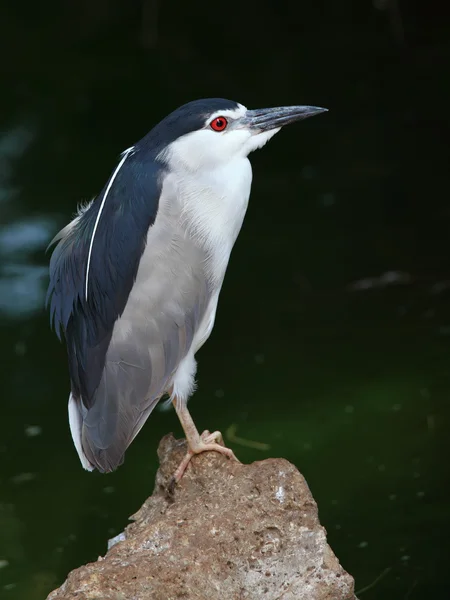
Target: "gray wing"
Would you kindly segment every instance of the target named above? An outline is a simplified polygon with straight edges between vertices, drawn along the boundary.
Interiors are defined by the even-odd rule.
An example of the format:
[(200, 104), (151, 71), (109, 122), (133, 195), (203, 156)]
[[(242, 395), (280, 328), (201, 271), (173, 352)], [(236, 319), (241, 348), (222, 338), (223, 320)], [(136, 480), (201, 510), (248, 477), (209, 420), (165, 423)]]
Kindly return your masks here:
[(52, 321), (58, 333), (62, 330), (66, 340), (71, 386), (69, 418), (76, 448), (84, 465), (104, 472), (114, 470), (123, 461), (124, 453), (165, 391), (179, 363), (188, 352), (194, 335), (200, 325), (211, 295), (204, 272), (205, 256), (185, 233), (180, 223), (180, 208), (174, 191), (169, 199), (162, 189), (166, 169), (143, 150), (138, 148), (125, 152), (120, 164), (97, 199), (57, 236), (58, 244), (51, 258), (48, 297)]
[(167, 388), (179, 364), (189, 351), (194, 336), (205, 314), (211, 295), (211, 291), (204, 272), (205, 256), (202, 250), (185, 234), (179, 221), (179, 212), (176, 201), (170, 202), (161, 202), (156, 220), (148, 235), (146, 247), (141, 259), (135, 282), (122, 315), (115, 323), (105, 360), (102, 376), (92, 405), (87, 411), (82, 404), (82, 444), (83, 450), (90, 463), (103, 472), (112, 471), (123, 462), (124, 452), (137, 434)]

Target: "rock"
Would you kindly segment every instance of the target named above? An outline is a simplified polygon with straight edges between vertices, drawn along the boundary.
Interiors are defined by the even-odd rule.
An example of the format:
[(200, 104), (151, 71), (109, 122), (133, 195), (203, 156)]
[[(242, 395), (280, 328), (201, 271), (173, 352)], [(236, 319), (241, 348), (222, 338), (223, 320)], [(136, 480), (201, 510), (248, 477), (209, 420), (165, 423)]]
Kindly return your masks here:
[(304, 478), (292, 464), (283, 459), (269, 459), (248, 465), (239, 464), (213, 452), (197, 455), (192, 461), (180, 483), (171, 490), (170, 479), (186, 449), (185, 440), (179, 441), (168, 435), (162, 439), (158, 450), (160, 465), (153, 494), (132, 518), (134, 522), (127, 527), (124, 533), (110, 541), (108, 553), (97, 561), (72, 571), (63, 585), (49, 595), (47, 600), (340, 600), (355, 600), (353, 578), (342, 568), (327, 542), (325, 529), (319, 523), (317, 507)]

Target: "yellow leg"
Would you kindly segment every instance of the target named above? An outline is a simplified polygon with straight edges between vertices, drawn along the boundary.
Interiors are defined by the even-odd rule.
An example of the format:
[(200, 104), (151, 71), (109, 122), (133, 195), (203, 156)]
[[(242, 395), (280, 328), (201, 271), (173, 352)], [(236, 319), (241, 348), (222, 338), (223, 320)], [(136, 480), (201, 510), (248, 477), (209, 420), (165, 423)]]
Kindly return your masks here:
[(232, 450), (218, 443), (223, 441), (222, 434), (218, 431), (212, 433), (205, 431), (200, 435), (188, 410), (184, 403), (177, 403), (177, 399), (173, 398), (173, 403), (177, 414), (185, 434), (188, 445), (188, 451), (186, 455), (175, 472), (174, 477), (175, 482), (179, 482), (183, 475), (193, 456), (200, 453), (208, 451), (215, 451), (239, 462)]

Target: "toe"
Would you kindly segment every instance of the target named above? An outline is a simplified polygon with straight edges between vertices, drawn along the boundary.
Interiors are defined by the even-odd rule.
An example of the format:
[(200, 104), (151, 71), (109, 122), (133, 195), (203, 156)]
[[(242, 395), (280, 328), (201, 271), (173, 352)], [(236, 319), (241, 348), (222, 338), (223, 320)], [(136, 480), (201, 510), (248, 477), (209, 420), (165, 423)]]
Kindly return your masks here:
[(204, 431), (201, 437), (202, 441), (206, 444), (216, 443), (222, 445), (224, 444), (223, 437), (220, 431), (216, 431), (212, 433), (208, 432), (210, 431)]

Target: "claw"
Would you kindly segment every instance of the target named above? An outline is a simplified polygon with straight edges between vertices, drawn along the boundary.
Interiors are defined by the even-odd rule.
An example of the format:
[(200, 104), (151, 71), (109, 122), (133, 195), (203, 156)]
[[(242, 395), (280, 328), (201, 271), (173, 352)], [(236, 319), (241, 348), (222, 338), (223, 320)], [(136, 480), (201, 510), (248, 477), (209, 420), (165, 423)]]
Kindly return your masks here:
[(222, 445), (223, 441), (222, 434), (218, 431), (211, 433), (208, 431), (204, 431), (201, 435), (198, 444), (191, 446), (174, 474), (174, 479), (177, 484), (180, 481), (193, 456), (200, 453), (210, 451), (214, 451), (224, 455), (231, 459), (235, 460), (236, 462), (240, 462), (237, 458), (232, 450)]
[(175, 396), (172, 401), (186, 436), (188, 447), (188, 451), (175, 472), (172, 481), (177, 484), (182, 477), (193, 456), (200, 453), (210, 451), (214, 451), (224, 455), (233, 460), (240, 462), (236, 457), (232, 450), (223, 445), (223, 438), (221, 432), (217, 431), (211, 433), (206, 429), (200, 436), (185, 403), (178, 403)]

